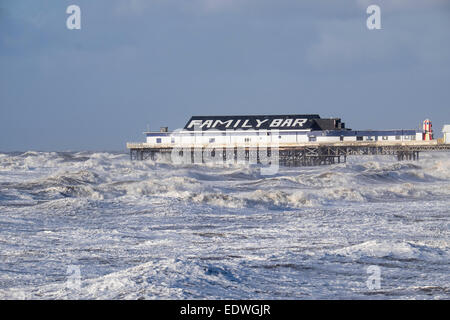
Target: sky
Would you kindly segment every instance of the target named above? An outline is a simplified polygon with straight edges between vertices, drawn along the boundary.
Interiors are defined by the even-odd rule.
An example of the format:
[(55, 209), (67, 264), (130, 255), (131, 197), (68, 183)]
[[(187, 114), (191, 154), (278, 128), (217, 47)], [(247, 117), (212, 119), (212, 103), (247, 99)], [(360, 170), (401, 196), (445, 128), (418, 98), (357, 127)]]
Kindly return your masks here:
[[(144, 141), (143, 131), (169, 125), (170, 130), (182, 128), (191, 115), (319, 114), (323, 117), (341, 117), (348, 127), (355, 129), (418, 129), (425, 118), (430, 118), (438, 137), (444, 124), (450, 124), (450, 0), (133, 0), (0, 0), (0, 151), (67, 151), (71, 150), (126, 151), (126, 142)], [(67, 7), (74, 4), (81, 8), (81, 30), (70, 30), (66, 28)], [(373, 3), (381, 8), (381, 30), (368, 30), (366, 8)]]

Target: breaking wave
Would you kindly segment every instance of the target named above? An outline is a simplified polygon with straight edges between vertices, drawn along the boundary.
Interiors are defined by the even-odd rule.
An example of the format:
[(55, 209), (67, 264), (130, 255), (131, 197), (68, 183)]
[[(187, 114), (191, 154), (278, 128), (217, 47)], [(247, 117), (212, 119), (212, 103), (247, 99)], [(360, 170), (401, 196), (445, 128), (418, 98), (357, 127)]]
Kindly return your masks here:
[[(199, 299), (350, 298), (448, 298), (450, 293), (448, 224), (450, 191), (450, 159), (447, 153), (423, 153), (419, 161), (398, 162), (391, 157), (348, 157), (348, 162), (329, 166), (292, 168), (281, 167), (275, 175), (263, 176), (259, 166), (252, 165), (203, 166), (199, 165), (179, 166), (151, 160), (131, 162), (127, 154), (100, 152), (31, 152), (0, 154), (0, 257), (0, 299), (78, 298), (131, 299)], [(367, 266), (380, 266), (382, 274), (382, 289), (371, 292), (366, 286)], [(66, 290), (67, 266), (79, 267), (83, 279), (80, 292)]]
[(230, 208), (263, 208), (286, 209), (325, 205), (342, 202), (371, 202), (401, 200), (422, 200), (449, 196), (450, 192), (448, 182), (450, 178), (450, 161), (445, 154), (427, 155), (421, 162), (365, 161), (355, 160), (346, 164), (322, 167), (296, 168), (281, 168), (275, 176), (261, 176), (258, 166), (230, 166), (226, 167), (194, 166), (184, 167), (150, 161), (130, 162), (126, 155), (105, 153), (59, 153), (27, 152), (22, 154), (0, 154), (0, 200), (2, 205), (15, 204), (22, 202), (27, 205), (66, 198), (99, 200), (126, 197), (135, 199), (152, 197), (164, 198)]

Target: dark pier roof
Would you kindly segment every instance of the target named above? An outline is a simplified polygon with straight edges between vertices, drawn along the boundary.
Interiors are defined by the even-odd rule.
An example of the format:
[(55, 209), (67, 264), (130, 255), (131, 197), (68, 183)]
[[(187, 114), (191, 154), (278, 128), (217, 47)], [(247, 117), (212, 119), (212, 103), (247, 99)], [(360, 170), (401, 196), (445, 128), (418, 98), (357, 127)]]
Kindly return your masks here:
[(340, 118), (335, 118), (323, 119), (317, 114), (295, 114), (291, 115), (250, 115), (210, 116), (192, 116), (183, 129), (191, 131), (215, 129), (213, 130), (271, 130), (275, 129), (282, 130), (344, 130), (346, 126), (342, 123)]

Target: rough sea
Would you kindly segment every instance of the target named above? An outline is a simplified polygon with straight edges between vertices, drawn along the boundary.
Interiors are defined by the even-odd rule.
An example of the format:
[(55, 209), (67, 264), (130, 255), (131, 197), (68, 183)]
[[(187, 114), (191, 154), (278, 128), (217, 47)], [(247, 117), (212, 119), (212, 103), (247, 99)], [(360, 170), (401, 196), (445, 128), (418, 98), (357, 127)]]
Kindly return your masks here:
[(246, 165), (212, 166), (202, 165), (178, 166), (153, 161), (131, 162), (127, 154), (87, 152), (67, 153), (28, 152), (24, 153), (0, 153), (0, 299), (450, 299), (450, 153), (422, 153), (419, 161), (398, 161), (391, 156), (349, 157), (347, 163), (328, 166), (292, 168), (281, 167), (276, 175), (262, 176), (258, 166)]

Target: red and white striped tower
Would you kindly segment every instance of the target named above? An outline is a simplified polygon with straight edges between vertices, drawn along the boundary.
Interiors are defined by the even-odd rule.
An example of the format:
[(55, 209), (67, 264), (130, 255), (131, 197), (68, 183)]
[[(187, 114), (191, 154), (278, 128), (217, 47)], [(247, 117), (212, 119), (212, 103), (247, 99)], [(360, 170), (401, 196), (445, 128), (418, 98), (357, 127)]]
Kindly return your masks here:
[(423, 140), (424, 140), (428, 141), (433, 140), (433, 136), (432, 125), (431, 121), (428, 119), (427, 119), (423, 121)]

